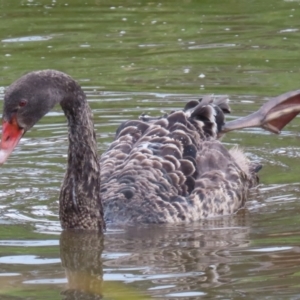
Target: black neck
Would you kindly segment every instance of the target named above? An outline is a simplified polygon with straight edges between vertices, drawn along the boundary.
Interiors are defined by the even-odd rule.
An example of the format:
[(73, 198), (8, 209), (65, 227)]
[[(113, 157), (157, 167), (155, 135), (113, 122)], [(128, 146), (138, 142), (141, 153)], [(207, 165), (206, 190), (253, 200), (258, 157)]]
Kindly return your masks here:
[(98, 230), (102, 230), (104, 226), (102, 211), (102, 207), (100, 195), (100, 167), (98, 159), (97, 147), (94, 129), (92, 119), (92, 113), (86, 99), (85, 95), (79, 86), (72, 93), (65, 97), (61, 103), (63, 109), (68, 120), (69, 134), (68, 165), (60, 196), (60, 215), (63, 228), (74, 228)]

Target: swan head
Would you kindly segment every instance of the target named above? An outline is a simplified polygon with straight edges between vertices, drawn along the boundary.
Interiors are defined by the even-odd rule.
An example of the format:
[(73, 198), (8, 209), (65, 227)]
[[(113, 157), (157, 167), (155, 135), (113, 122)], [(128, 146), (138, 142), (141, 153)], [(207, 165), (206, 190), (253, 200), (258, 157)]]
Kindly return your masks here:
[(74, 82), (69, 76), (61, 72), (52, 70), (46, 70), (42, 71), (37, 71), (28, 73), (20, 78), (8, 87), (5, 93), (4, 102), (2, 124), (2, 137), (0, 147), (0, 164), (3, 164), (7, 159), (19, 142), (22, 136), (50, 110), (55, 104), (60, 102), (65, 98), (71, 83)]

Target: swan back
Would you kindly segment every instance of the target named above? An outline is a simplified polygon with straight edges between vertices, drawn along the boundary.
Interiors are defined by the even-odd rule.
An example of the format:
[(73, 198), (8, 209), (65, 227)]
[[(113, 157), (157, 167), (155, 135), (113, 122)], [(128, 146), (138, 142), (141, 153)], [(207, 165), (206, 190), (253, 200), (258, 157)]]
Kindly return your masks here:
[[(109, 148), (101, 157), (101, 192), (104, 209), (104, 217), (107, 222), (120, 223), (172, 223), (182, 221), (193, 221), (201, 218), (231, 213), (243, 205), (248, 189), (256, 180), (256, 173), (250, 171), (249, 162), (240, 151), (237, 161), (217, 139), (218, 134), (224, 122), (224, 113), (231, 111), (225, 98), (215, 100), (211, 97), (206, 97), (198, 101), (191, 101), (187, 103), (183, 110), (175, 111), (158, 118), (142, 115), (139, 120), (124, 122), (117, 130), (115, 139)], [(244, 161), (241, 169), (241, 161)]]

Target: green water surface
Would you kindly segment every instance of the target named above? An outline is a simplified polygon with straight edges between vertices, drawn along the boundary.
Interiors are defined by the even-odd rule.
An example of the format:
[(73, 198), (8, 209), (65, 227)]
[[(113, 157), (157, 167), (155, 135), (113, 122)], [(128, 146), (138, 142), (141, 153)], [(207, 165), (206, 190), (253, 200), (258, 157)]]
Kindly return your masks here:
[[(94, 234), (62, 234), (58, 218), (58, 193), (66, 166), (67, 130), (65, 118), (58, 106), (25, 135), (7, 163), (1, 167), (0, 194), (0, 299), (120, 299), (300, 299), (300, 220), (299, 185), (300, 163), (299, 117), (287, 126), (279, 137), (255, 128), (228, 134), (223, 140), (226, 146), (241, 145), (249, 157), (265, 166), (260, 173), (261, 183), (251, 194), (246, 208), (235, 215), (186, 225), (121, 229), (109, 228), (104, 238)], [(0, 0), (0, 99), (2, 100), (5, 87), (22, 75), (33, 70), (54, 68), (68, 73), (82, 85), (93, 110), (100, 153), (104, 151), (112, 140), (117, 127), (122, 121), (138, 117), (143, 112), (158, 115), (183, 106), (185, 102), (204, 94), (229, 95), (233, 112), (229, 119), (245, 115), (255, 110), (271, 97), (300, 87), (300, 2), (296, 0), (223, 0), (144, 1), (60, 0)]]

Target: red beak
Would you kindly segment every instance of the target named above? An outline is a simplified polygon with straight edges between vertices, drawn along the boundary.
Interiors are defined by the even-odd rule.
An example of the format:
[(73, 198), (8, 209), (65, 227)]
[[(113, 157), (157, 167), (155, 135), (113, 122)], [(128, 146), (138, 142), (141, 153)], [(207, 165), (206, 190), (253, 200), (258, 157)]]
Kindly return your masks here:
[(7, 159), (17, 145), (24, 133), (24, 129), (20, 128), (17, 122), (16, 117), (17, 116), (13, 116), (10, 121), (3, 121), (2, 126), (2, 137), (0, 147), (0, 164), (3, 164)]

